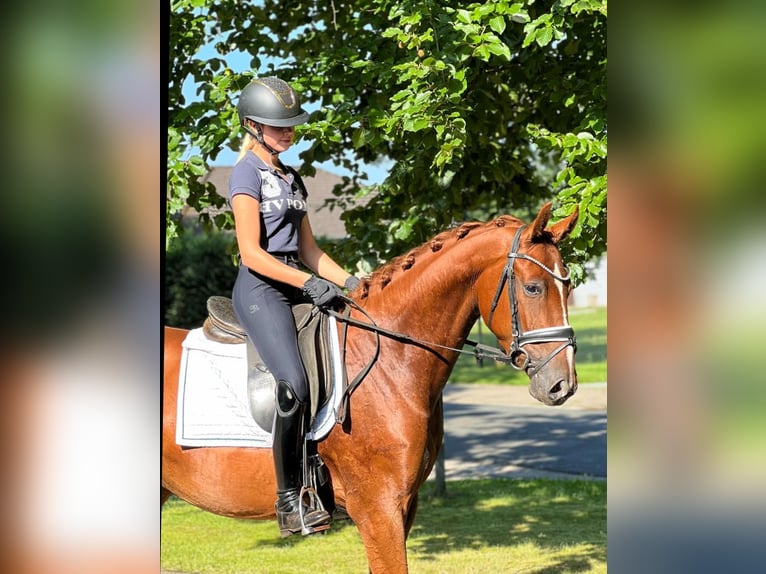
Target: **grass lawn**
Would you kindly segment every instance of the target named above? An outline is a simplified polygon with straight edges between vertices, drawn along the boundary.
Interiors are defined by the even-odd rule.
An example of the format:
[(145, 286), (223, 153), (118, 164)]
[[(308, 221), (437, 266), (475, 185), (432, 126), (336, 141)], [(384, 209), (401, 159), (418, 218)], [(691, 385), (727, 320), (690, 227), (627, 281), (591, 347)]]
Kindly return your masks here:
[[(569, 309), (570, 323), (574, 329), (577, 341), (576, 366), (579, 383), (607, 382), (607, 312), (606, 307)], [(522, 372), (518, 371), (507, 365), (487, 360), (480, 366), (472, 356), (461, 355), (448, 382), (461, 384), (472, 383), (529, 385), (529, 378)], [(496, 338), (486, 326), (477, 322), (472, 331), (471, 339), (487, 345), (497, 346)]]
[[(488, 479), (447, 482), (447, 498), (434, 498), (432, 482), (423, 486), (418, 513), (408, 543), (410, 570), (413, 574), (534, 573), (539, 574), (606, 573), (606, 483), (597, 481)], [(274, 521), (250, 521), (221, 517), (202, 511), (177, 499), (170, 499), (162, 512), (162, 569), (204, 574), (295, 574), (300, 572), (342, 574), (367, 572), (367, 563), (358, 530), (352, 524), (336, 524), (325, 536), (280, 538)]]

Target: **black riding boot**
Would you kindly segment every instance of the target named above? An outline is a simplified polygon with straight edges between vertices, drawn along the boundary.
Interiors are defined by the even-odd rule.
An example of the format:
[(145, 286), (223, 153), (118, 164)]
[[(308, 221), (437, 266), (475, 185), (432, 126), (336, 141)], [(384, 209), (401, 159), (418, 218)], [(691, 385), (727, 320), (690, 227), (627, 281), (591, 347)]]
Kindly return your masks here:
[[(332, 518), (326, 511), (309, 507), (302, 501), (300, 496), (301, 482), (300, 461), (302, 457), (302, 448), (304, 437), (305, 404), (297, 400), (286, 383), (280, 380), (277, 386), (277, 404), (273, 438), (273, 453), (277, 483), (277, 501), (275, 505), (279, 529), (283, 538), (296, 533), (312, 534), (328, 529)], [(301, 521), (301, 510), (304, 514)]]

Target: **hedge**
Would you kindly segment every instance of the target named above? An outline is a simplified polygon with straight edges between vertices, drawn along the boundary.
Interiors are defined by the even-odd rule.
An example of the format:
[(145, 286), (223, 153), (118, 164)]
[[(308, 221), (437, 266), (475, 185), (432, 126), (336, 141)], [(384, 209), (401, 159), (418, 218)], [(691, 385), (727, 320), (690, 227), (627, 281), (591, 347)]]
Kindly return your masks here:
[(230, 296), (237, 272), (231, 256), (236, 242), (233, 234), (226, 232), (185, 233), (175, 241), (166, 253), (164, 291), (164, 323), (169, 326), (185, 328), (200, 327), (206, 316), (206, 300), (212, 295)]

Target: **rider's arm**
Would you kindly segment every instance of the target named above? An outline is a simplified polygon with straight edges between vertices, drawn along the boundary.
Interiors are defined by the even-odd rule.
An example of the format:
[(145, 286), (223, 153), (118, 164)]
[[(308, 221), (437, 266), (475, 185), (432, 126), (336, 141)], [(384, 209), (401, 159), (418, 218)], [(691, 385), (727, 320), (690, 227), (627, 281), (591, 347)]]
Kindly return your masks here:
[(340, 286), (344, 285), (350, 274), (341, 267), (317, 245), (307, 214), (303, 218), (299, 235), (299, 255), (302, 262), (310, 269), (320, 276)]

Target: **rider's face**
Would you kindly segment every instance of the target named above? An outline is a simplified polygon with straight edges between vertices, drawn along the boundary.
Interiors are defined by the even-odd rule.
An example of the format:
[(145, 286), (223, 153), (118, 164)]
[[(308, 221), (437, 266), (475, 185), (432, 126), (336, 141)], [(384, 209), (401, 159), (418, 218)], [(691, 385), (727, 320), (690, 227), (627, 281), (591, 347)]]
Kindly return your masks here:
[(288, 149), (292, 144), (295, 132), (294, 127), (277, 127), (265, 125), (262, 125), (262, 130), (265, 143), (266, 143), (278, 152), (282, 152)]

